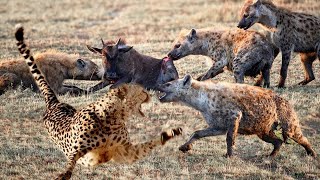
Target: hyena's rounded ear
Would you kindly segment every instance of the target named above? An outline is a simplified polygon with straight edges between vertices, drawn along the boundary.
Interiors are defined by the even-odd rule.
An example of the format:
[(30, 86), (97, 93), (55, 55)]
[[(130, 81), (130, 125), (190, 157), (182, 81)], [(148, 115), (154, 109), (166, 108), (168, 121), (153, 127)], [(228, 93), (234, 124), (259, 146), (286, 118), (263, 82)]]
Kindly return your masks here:
[(197, 34), (196, 30), (195, 29), (191, 29), (190, 33), (188, 34), (188, 38), (189, 42), (193, 43), (196, 38)]
[(90, 45), (86, 45), (89, 50), (94, 53), (102, 54), (102, 49), (97, 48), (89, 46)]
[(81, 69), (85, 68), (86, 64), (87, 63), (83, 60), (79, 58), (80, 59), (77, 59), (76, 63), (77, 67), (79, 67)]
[(192, 79), (191, 75), (188, 74), (184, 76), (186, 77), (183, 78), (183, 87), (190, 87), (191, 85), (191, 81)]

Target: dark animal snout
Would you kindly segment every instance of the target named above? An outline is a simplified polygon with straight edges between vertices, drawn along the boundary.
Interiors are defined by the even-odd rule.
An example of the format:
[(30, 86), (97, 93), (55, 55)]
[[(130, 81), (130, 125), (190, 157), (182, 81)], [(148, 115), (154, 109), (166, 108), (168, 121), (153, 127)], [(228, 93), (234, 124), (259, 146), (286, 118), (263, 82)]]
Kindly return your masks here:
[(119, 78), (116, 72), (108, 72), (106, 73), (107, 79), (109, 79), (114, 80)]
[(237, 27), (241, 29), (243, 29), (245, 27), (243, 22), (242, 21), (244, 20), (242, 20), (238, 23)]
[(241, 29), (247, 30), (249, 28), (253, 25), (251, 21), (251, 20), (244, 18), (243, 17), (239, 23), (238, 23), (237, 27)]

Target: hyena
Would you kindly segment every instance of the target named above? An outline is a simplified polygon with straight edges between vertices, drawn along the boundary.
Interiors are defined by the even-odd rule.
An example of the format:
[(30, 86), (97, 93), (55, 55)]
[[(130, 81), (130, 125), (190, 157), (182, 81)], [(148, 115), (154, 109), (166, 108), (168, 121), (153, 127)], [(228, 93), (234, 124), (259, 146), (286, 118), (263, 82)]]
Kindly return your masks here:
[(260, 24), (272, 33), (272, 39), (275, 45), (280, 48), (282, 55), (282, 62), (278, 87), (284, 87), (287, 75), (287, 71), (291, 56), (292, 51), (300, 53), (301, 59), (305, 74), (305, 79), (298, 84), (304, 85), (315, 79), (312, 68), (312, 64), (317, 57), (320, 59), (320, 18), (308, 14), (293, 12), (287, 9), (275, 6), (270, 0), (257, 0), (255, 3), (251, 0), (247, 0), (241, 11), (241, 19), (238, 25), (238, 27), (246, 30), (256, 23)]
[[(193, 80), (190, 75), (186, 75), (183, 79), (172, 81), (160, 86), (160, 90), (165, 94), (158, 98), (163, 102), (182, 102), (192, 107), (201, 112), (209, 127), (202, 130), (195, 131), (187, 142), (178, 149), (185, 152), (191, 149), (191, 144), (195, 141), (204, 137), (222, 135), (227, 134), (227, 156), (232, 156), (235, 140), (238, 134), (251, 135), (255, 134), (264, 141), (273, 144), (274, 148), (270, 156), (275, 156), (278, 152), (283, 142), (287, 142), (289, 137), (305, 148), (307, 154), (316, 157), (316, 154), (306, 137), (303, 136), (296, 113), (288, 101), (282, 98), (269, 89), (243, 84), (222, 82), (216, 83), (209, 81), (201, 81)], [(279, 125), (282, 129), (283, 140), (275, 135), (274, 131)]]
[(279, 50), (267, 40), (265, 36), (257, 32), (252, 31), (236, 30), (231, 29), (231, 30), (218, 31), (212, 28), (207, 28), (205, 29), (200, 29), (182, 30), (174, 42), (173, 49), (168, 54), (168, 56), (176, 60), (189, 55), (202, 55), (210, 57), (213, 62), (212, 66), (205, 74), (198, 78), (198, 80), (205, 80), (214, 77), (223, 71), (224, 67), (233, 72), (237, 83), (244, 83), (244, 76), (249, 76), (254, 77), (260, 74), (262, 74), (255, 85), (260, 86), (264, 79), (264, 87), (270, 87), (270, 70), (275, 56), (278, 54)]
[[(44, 76), (53, 91), (57, 94), (62, 95), (68, 93), (72, 95), (80, 95), (86, 93), (87, 91), (75, 86), (68, 85), (64, 84), (65, 79), (86, 80), (99, 80), (103, 77), (100, 74), (101, 69), (95, 63), (88, 59), (84, 59), (77, 54), (68, 54), (54, 50), (48, 50), (42, 53), (38, 53), (34, 56), (35, 58), (35, 62)], [(0, 61), (0, 95), (9, 89), (14, 89), (20, 86), (24, 89), (27, 88), (31, 88), (32, 90), (37, 92), (39, 90), (37, 86), (35, 81), (30, 73), (27, 65), (23, 61), (19, 60), (9, 60), (5, 61)]]

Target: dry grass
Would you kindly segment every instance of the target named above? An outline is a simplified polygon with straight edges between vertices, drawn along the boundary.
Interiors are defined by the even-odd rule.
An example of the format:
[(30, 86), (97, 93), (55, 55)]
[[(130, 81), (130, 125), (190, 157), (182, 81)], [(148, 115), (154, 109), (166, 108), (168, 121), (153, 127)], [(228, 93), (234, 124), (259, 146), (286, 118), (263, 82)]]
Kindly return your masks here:
[[(99, 61), (99, 57), (89, 53), (84, 45), (88, 44), (100, 46), (100, 37), (114, 40), (120, 37), (125, 37), (127, 42), (143, 53), (157, 57), (163, 57), (168, 52), (175, 37), (181, 28), (202, 27), (213, 26), (219, 28), (236, 27), (237, 13), (243, 1), (213, 0), (170, 0), (162, 1), (150, 0), (122, 1), (118, 0), (112, 1), (83, 1), (60, 0), (54, 1), (22, 0), (0, 1), (0, 17), (1, 21), (0, 30), (0, 59), (19, 58), (13, 35), (13, 31), (15, 23), (21, 23), (25, 26), (27, 38), (33, 50), (42, 51), (49, 48), (58, 49), (65, 52), (76, 52)], [(223, 157), (226, 152), (225, 136), (205, 138), (198, 141), (194, 144), (194, 150), (187, 154), (183, 154), (178, 151), (178, 146), (184, 143), (192, 132), (206, 126), (199, 112), (179, 104), (160, 104), (155, 97), (152, 102), (143, 108), (148, 118), (142, 119), (133, 118), (128, 124), (134, 142), (145, 141), (158, 134), (163, 130), (173, 127), (181, 126), (184, 130), (184, 135), (170, 142), (162, 149), (155, 150), (149, 157), (132, 165), (119, 165), (110, 163), (94, 168), (84, 168), (79, 165), (75, 169), (73, 179), (190, 179), (320, 179), (320, 160), (307, 157), (304, 150), (296, 144), (283, 146), (280, 155), (273, 159), (265, 157), (272, 149), (271, 145), (263, 142), (254, 136), (239, 136), (236, 142), (238, 155), (230, 160)], [(11, 90), (0, 97), (0, 179), (50, 179), (63, 169), (66, 161), (62, 153), (48, 140), (48, 136), (40, 119), (44, 109), (44, 102), (41, 96), (28, 90)], [(304, 132), (319, 155), (320, 149), (320, 64), (318, 60), (314, 64), (316, 80), (304, 87), (296, 86), (303, 78), (303, 73), (298, 57), (296, 55), (289, 66), (289, 74), (287, 84), (289, 88), (282, 90), (274, 89), (292, 102), (299, 115)], [(197, 76), (208, 68), (204, 63), (207, 58), (199, 56), (191, 56), (175, 63), (181, 76), (187, 73)], [(318, 0), (281, 0), (280, 3), (298, 11), (309, 12), (320, 17), (320, 4)], [(94, 101), (105, 93), (107, 88), (95, 94), (76, 98), (61, 95), (60, 100), (80, 108)], [(280, 55), (275, 61), (272, 71), (271, 86), (275, 86), (279, 77)], [(232, 75), (228, 72), (218, 76), (216, 80), (227, 81), (233, 81)], [(76, 83), (88, 88), (96, 82), (68, 82)], [(252, 79), (246, 79), (248, 83), (253, 83)]]

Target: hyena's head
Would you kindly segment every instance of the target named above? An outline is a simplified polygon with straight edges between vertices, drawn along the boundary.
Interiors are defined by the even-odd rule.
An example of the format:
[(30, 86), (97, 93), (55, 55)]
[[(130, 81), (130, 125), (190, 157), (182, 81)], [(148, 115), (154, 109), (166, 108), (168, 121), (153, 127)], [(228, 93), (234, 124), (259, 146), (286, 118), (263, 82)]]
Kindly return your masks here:
[(168, 54), (168, 56), (174, 60), (177, 60), (184, 57), (188, 55), (194, 54), (198, 54), (199, 49), (202, 47), (202, 43), (198, 36), (197, 37), (197, 33), (195, 29), (190, 29), (192, 30), (182, 30), (179, 35), (179, 36), (174, 42), (173, 48), (172, 49)]
[(104, 68), (104, 74), (103, 78), (105, 78), (108, 80), (116, 80), (119, 78), (116, 72), (116, 69), (119, 57), (122, 54), (127, 52), (132, 49), (132, 46), (128, 46), (120, 39), (115, 43), (112, 41), (110, 41), (106, 43), (101, 39), (103, 47), (102, 48), (102, 49), (94, 47), (92, 47), (88, 45), (87, 46), (88, 49), (93, 52), (102, 55), (103, 64)]
[(192, 78), (190, 75), (186, 75), (184, 78), (175, 80), (164, 84), (159, 86), (159, 91), (163, 93), (162, 94), (159, 98), (160, 102), (176, 102), (181, 101), (184, 95), (190, 90), (192, 82)]
[(69, 54), (58, 51), (53, 49), (49, 49), (44, 52), (36, 54), (34, 58), (40, 61), (41, 60), (46, 60), (46, 62), (49, 62), (59, 64), (59, 66), (64, 66), (66, 70), (60, 69), (61, 70), (56, 72), (61, 73), (62, 73), (68, 77), (65, 77), (69, 79), (84, 80), (101, 80), (102, 76), (100, 72), (102, 70), (101, 69), (97, 64), (90, 60), (82, 57), (77, 54)]
[(256, 23), (259, 22), (259, 21), (262, 16), (261, 11), (262, 11), (261, 6), (262, 8), (262, 4), (261, 0), (255, 0), (255, 2), (252, 0), (247, 0), (242, 8), (240, 12), (240, 17), (241, 19), (237, 27), (245, 30), (249, 28)]
[(73, 74), (74, 79), (81, 80), (101, 80), (102, 76), (100, 73), (101, 69), (95, 63), (90, 60), (81, 58), (78, 58), (74, 63), (74, 67), (72, 71), (71, 69), (72, 76)]

